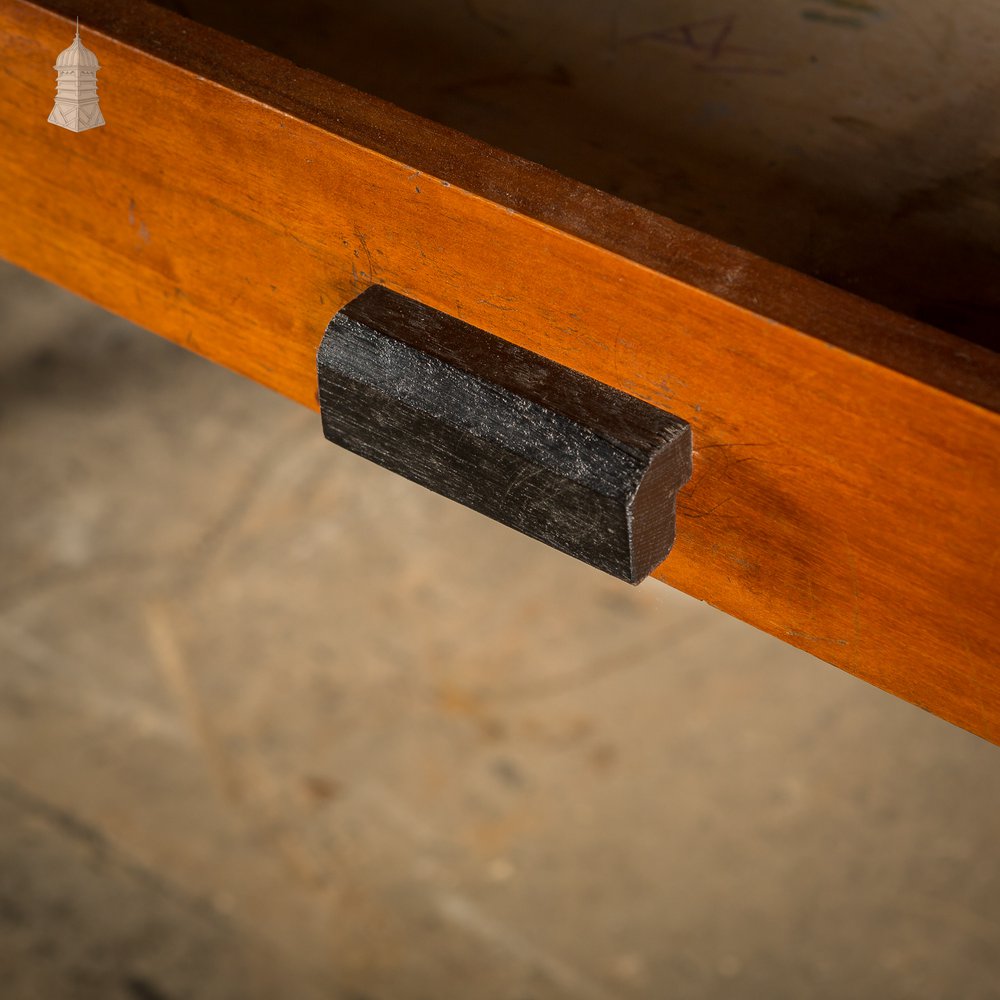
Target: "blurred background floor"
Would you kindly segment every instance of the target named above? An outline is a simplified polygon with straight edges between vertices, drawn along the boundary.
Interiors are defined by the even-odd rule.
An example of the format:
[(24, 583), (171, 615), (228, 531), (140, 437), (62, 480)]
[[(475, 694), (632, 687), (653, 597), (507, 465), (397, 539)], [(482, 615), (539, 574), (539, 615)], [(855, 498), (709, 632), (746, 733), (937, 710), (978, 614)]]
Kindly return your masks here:
[(6, 265), (0, 275), (0, 971), (4, 1000), (71, 997), (158, 1000), (291, 997), (360, 1000), (623, 998), (996, 998), (1000, 985), (1000, 758), (997, 749), (654, 581), (633, 590), (325, 443), (316, 416)]

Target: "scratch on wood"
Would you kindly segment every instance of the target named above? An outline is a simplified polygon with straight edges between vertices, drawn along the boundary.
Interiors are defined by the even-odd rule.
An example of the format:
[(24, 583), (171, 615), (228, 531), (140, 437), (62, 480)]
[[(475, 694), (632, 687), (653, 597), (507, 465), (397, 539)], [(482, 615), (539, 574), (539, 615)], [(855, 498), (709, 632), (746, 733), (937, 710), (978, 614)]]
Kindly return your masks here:
[(622, 40), (622, 44), (649, 42), (685, 49), (702, 57), (695, 65), (698, 70), (721, 73), (760, 75), (784, 75), (784, 70), (772, 63), (767, 53), (762, 50), (732, 43), (729, 39), (736, 28), (737, 14), (732, 14), (683, 23), (639, 33)]
[[(367, 242), (366, 236), (361, 232), (359, 228), (355, 228), (354, 233), (360, 245), (366, 256), (368, 264), (368, 269), (367, 273), (362, 271), (361, 274), (367, 277), (369, 285), (374, 284), (376, 279), (374, 259)], [(354, 252), (355, 257), (359, 256), (357, 248)]]
[(847, 640), (833, 637), (815, 635), (792, 629), (788, 629), (785, 634), (790, 637), (804, 639), (813, 642), (824, 642), (831, 643), (836, 645), (845, 646), (849, 644)]

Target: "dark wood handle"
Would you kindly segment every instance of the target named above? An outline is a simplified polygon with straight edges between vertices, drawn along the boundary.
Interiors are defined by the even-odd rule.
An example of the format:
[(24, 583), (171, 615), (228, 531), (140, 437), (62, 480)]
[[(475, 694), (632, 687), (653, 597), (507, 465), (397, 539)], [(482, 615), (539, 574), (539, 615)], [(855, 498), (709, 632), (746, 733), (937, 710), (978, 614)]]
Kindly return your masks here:
[(333, 316), (318, 353), (319, 398), (325, 437), (353, 452), (630, 583), (639, 583), (668, 555), (675, 536), (675, 493), (690, 478), (692, 449), (690, 425), (674, 415), (381, 286), (372, 286)]

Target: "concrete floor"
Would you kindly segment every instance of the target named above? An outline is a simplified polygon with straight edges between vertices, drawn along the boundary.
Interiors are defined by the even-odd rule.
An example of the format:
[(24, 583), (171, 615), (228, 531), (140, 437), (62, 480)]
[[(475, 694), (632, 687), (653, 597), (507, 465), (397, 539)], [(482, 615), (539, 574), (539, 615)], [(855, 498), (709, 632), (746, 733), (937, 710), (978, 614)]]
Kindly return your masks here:
[(982, 742), (656, 582), (633, 590), (325, 444), (315, 416), (7, 266), (0, 271), (0, 967), (3, 1000), (70, 997), (157, 1000), (290, 997), (365, 1000), (620, 998), (994, 998), (1000, 996), (1000, 752)]

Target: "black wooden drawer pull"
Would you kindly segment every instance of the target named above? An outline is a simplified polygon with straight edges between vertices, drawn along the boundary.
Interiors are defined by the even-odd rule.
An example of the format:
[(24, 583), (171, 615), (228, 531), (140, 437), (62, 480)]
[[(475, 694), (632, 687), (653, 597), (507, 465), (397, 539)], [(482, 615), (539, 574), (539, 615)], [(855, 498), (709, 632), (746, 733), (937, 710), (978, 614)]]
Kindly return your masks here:
[(372, 286), (333, 316), (318, 352), (319, 398), (325, 437), (353, 452), (630, 583), (639, 583), (666, 557), (674, 541), (675, 495), (691, 475), (691, 431), (685, 420), (381, 286)]

